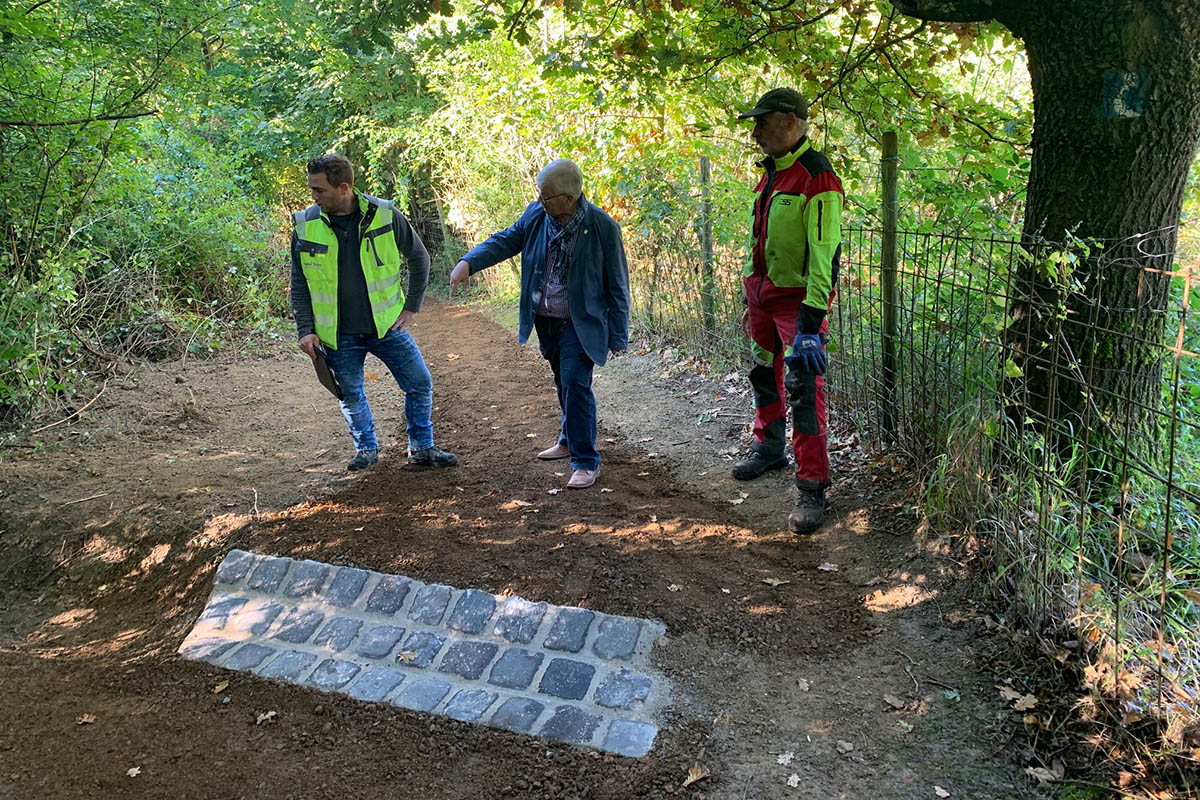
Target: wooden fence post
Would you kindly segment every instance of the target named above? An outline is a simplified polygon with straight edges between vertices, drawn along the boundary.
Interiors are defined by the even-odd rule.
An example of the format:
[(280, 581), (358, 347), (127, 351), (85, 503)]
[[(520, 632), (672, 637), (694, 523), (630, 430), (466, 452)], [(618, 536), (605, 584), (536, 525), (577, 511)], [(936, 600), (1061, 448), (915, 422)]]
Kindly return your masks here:
[(896, 397), (898, 317), (898, 281), (896, 252), (898, 216), (898, 143), (896, 131), (886, 131), (883, 137), (882, 178), (882, 217), (883, 221), (881, 279), (882, 305), (882, 375), (881, 420), (884, 432), (890, 436), (895, 434), (894, 402)]
[(700, 160), (700, 183), (701, 195), (700, 218), (700, 234), (702, 253), (701, 294), (703, 319), (701, 328), (716, 333), (716, 288), (712, 230), (711, 187), (711, 168), (709, 156), (702, 156)]

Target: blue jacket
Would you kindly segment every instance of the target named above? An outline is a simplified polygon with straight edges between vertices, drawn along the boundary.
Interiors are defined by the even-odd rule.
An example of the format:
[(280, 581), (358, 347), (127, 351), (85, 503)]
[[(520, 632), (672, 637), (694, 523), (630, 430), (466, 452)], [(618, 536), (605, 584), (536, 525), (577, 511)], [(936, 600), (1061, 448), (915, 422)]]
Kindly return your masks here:
[[(630, 303), (628, 273), (620, 227), (608, 214), (581, 197), (585, 214), (567, 273), (567, 290), (571, 319), (583, 349), (595, 364), (603, 366), (610, 350), (622, 350), (627, 347)], [(548, 217), (540, 202), (533, 201), (514, 225), (493, 235), (475, 247), (462, 258), (470, 264), (471, 275), (521, 253), (521, 276), (518, 335), (521, 345), (527, 341), (533, 328), (534, 310), (531, 298), (533, 288), (541, 286), (545, 279), (545, 271)]]

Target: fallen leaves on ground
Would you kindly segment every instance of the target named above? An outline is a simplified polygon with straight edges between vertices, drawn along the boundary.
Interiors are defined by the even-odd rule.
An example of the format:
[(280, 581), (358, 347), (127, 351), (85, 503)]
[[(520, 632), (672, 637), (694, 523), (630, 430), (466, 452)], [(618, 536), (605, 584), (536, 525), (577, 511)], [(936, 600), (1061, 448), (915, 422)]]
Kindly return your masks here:
[(84, 713), (79, 716), (76, 721), (76, 725), (83, 725), (92, 724), (97, 721), (97, 717), (93, 714), (89, 713)]
[(218, 694), (224, 691), (229, 685), (229, 680), (222, 680), (213, 687), (211, 691), (214, 694)]
[(761, 580), (761, 582), (772, 587), (777, 587), (791, 583), (790, 581), (769, 577)]
[(1020, 697), (1013, 706), (1014, 710), (1019, 711), (1027, 711), (1033, 708), (1039, 703), (1035, 696), (1027, 694)]
[(1039, 784), (1046, 784), (1054, 781), (1057, 779), (1052, 771), (1043, 767), (1027, 767), (1024, 772), (1031, 777), (1035, 778)]
[(414, 650), (405, 650), (407, 651), (402, 651), (397, 654), (396, 659), (399, 662), (408, 663), (414, 660), (419, 656), (419, 652)]
[(451, 353), (447, 353), (447, 360), (453, 361), (461, 358), (460, 354)]
[(531, 502), (518, 499), (514, 499), (516, 500), (511, 501), (513, 505), (521, 507), (528, 507), (534, 505)]
[(701, 762), (696, 762), (688, 771), (687, 776), (681, 785), (685, 787), (711, 776), (711, 772)]
[(885, 694), (882, 699), (891, 707), (898, 710), (903, 709), (906, 705), (904, 701), (896, 696), (891, 694)]
[(264, 723), (272, 720), (277, 716), (277, 712), (273, 710), (259, 713), (256, 720), (256, 725), (260, 725)]

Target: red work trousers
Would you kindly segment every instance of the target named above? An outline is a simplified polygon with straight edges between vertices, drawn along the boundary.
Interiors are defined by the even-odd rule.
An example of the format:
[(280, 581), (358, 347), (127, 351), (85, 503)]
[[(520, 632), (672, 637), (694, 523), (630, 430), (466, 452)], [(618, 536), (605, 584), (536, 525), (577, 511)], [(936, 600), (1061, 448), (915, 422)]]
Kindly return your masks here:
[[(764, 277), (750, 276), (745, 281), (750, 333), (755, 364), (749, 376), (754, 395), (756, 412), (753, 433), (758, 449), (765, 455), (778, 455), (784, 452), (787, 411), (791, 407), (793, 424), (792, 443), (798, 485), (811, 491), (830, 484), (830, 467), (827, 446), (826, 396), (823, 377), (788, 370), (784, 357), (791, 355), (801, 304), (805, 296), (804, 289), (781, 290)], [(828, 335), (828, 319), (821, 322), (820, 333)]]

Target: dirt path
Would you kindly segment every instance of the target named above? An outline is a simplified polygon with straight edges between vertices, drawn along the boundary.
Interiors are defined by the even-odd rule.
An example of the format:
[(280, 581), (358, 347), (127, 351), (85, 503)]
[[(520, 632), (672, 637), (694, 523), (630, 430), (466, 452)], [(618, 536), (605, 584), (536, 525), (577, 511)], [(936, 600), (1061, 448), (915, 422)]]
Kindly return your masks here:
[[(890, 470), (868, 462), (851, 439), (839, 440), (834, 520), (820, 535), (801, 541), (780, 530), (791, 498), (784, 475), (745, 485), (728, 478), (729, 456), (748, 404), (737, 387), (672, 373), (654, 356), (627, 356), (598, 372), (604, 466), (595, 490), (547, 494), (565, 481), (563, 463), (539, 463), (533, 455), (554, 438), (558, 418), (548, 370), (533, 348), (518, 348), (511, 333), (476, 313), (430, 301), (414, 329), (435, 378), (437, 440), (463, 459), (454, 471), (418, 472), (404, 467), (400, 394), (386, 374), (368, 387), (387, 449), (379, 466), (360, 478), (341, 471), (349, 449), (343, 422), (301, 355), (284, 342), (270, 355), (154, 368), (114, 383), (83, 418), (42, 433), (42, 447), (6, 447), (0, 470), (0, 798), (634, 798), (671, 796), (725, 798), (936, 798), (1036, 797), (1009, 753), (1009, 719), (988, 681), (974, 669), (973, 643), (985, 630), (952, 561), (918, 553), (901, 493), (876, 477)], [(654, 660), (676, 683), (674, 707), (650, 757), (635, 761), (224, 672), (173, 655), (211, 588), (212, 568), (231, 546), (318, 560), (664, 621), (669, 633)], [(713, 776), (682, 788), (688, 769), (698, 760)]]

